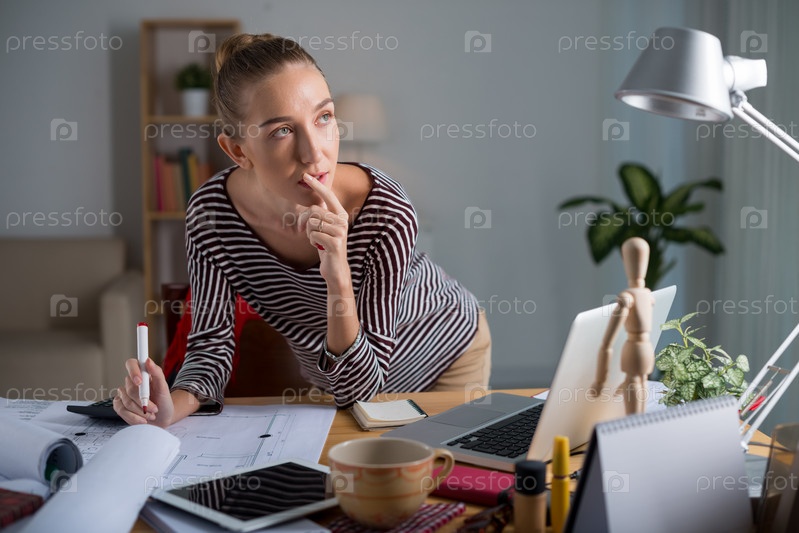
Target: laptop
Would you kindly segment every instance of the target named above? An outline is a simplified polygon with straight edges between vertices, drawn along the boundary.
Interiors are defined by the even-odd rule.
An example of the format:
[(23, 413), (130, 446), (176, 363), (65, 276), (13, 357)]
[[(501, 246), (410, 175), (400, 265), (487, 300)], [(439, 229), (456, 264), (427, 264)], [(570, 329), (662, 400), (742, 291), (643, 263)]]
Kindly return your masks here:
[[(516, 462), (525, 458), (545, 461), (551, 459), (553, 439), (557, 435), (568, 436), (571, 446), (575, 448), (588, 442), (595, 423), (625, 416), (623, 397), (612, 394), (625, 377), (620, 364), (621, 348), (626, 338), (623, 326), (616, 338), (606, 388), (594, 399), (587, 394), (594, 380), (598, 353), (615, 305), (611, 303), (602, 307), (579, 313), (573, 321), (546, 401), (539, 399), (503, 393), (491, 393), (439, 414), (387, 432), (382, 436), (411, 439), (450, 450), (457, 461), (499, 470), (512, 472)], [(676, 293), (676, 285), (652, 292), (655, 302), (650, 336), (653, 347), (657, 346), (661, 326), (666, 320)]]

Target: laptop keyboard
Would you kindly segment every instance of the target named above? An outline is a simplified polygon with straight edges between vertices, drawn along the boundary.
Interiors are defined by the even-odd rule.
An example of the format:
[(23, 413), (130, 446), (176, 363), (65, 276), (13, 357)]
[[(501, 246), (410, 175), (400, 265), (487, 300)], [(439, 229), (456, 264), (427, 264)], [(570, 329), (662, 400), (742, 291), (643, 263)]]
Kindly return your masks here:
[(531, 408), (464, 436), (446, 443), (446, 445), (486, 453), (502, 457), (515, 458), (528, 452), (532, 438), (538, 423), (544, 404), (542, 403)]

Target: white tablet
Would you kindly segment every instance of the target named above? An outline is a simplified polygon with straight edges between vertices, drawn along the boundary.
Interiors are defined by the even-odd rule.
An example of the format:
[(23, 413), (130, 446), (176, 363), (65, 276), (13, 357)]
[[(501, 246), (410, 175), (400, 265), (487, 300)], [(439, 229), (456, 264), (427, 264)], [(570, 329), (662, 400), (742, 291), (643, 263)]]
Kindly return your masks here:
[(240, 469), (225, 475), (195, 483), (161, 489), (152, 494), (153, 498), (218, 524), (230, 530), (248, 532), (333, 507), (338, 504), (328, 480), (329, 467), (298, 459), (290, 459), (253, 468)]

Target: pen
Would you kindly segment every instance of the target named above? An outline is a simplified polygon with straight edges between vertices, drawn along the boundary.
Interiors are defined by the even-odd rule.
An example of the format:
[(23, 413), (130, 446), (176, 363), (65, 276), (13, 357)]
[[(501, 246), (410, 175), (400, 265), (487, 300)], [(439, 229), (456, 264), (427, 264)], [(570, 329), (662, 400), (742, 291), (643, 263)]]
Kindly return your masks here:
[(554, 445), (552, 467), (551, 500), (551, 521), (553, 533), (561, 533), (564, 527), (569, 508), (569, 441), (568, 437), (562, 436), (556, 436), (554, 440)]
[(142, 381), (139, 387), (139, 393), (142, 409), (145, 414), (147, 413), (147, 407), (149, 403), (149, 396), (150, 378), (149, 374), (145, 369), (146, 362), (149, 357), (148, 348), (148, 327), (146, 323), (140, 322), (137, 326), (137, 357), (140, 369)]

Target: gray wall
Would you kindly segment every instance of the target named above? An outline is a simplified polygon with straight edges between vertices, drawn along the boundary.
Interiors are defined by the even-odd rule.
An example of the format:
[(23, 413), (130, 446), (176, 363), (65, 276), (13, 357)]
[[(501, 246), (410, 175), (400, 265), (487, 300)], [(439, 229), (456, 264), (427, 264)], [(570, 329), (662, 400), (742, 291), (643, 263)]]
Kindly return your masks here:
[[(620, 161), (637, 160), (658, 171), (668, 189), (682, 181), (708, 176), (716, 164), (715, 143), (697, 146), (691, 126), (638, 112), (613, 99), (613, 94), (653, 29), (670, 24), (716, 30), (711, 22), (723, 14), (723, 3), (665, 2), (628, 0), (443, 1), (439, 2), (203, 1), (57, 2), (0, 0), (0, 31), (6, 48), (0, 56), (3, 91), (0, 148), (3, 158), (0, 210), (3, 218), (2, 236), (123, 235), (129, 241), (131, 265), (141, 266), (141, 232), (138, 29), (141, 18), (240, 18), (245, 31), (273, 33), (337, 43), (333, 50), (308, 46), (328, 77), (334, 95), (358, 90), (381, 96), (389, 115), (389, 140), (362, 151), (363, 159), (383, 168), (404, 184), (431, 239), (433, 258), (484, 302), (494, 337), (494, 387), (546, 385), (550, 381), (572, 317), (626, 286), (618, 255), (597, 268), (590, 259), (584, 235), (586, 225), (560, 216), (554, 206), (574, 194), (598, 194), (623, 199), (615, 173)], [(713, 260), (701, 250), (674, 250), (681, 262), (666, 281), (681, 285), (673, 317), (712, 295)], [(53, 119), (77, 122), (77, 141), (51, 141)], [(468, 209), (491, 210), (491, 227), (469, 228)], [(469, 51), (468, 31), (490, 35), (490, 52)], [(630, 140), (604, 139), (608, 120), (622, 122)], [(36, 50), (34, 36), (57, 40), (58, 50)], [(463, 138), (465, 130), (479, 127), (492, 132), (485, 138)], [(86, 50), (100, 35), (106, 36), (105, 49)], [(702, 221), (712, 224), (718, 216), (712, 208)], [(506, 136), (515, 123), (521, 135)], [(36, 224), (31, 213), (48, 217)], [(105, 212), (106, 226), (95, 219)], [(353, 153), (344, 145), (343, 158)]]

